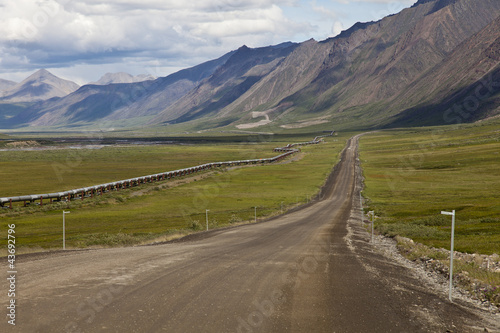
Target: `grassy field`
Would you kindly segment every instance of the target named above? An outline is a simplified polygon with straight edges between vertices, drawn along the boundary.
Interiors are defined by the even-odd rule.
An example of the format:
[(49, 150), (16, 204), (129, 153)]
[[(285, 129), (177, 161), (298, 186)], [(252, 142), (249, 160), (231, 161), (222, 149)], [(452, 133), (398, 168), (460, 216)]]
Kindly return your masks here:
[[(66, 245), (70, 247), (105, 246), (134, 244), (153, 239), (165, 238), (172, 234), (205, 228), (205, 210), (209, 209), (210, 228), (253, 220), (256, 206), (258, 219), (276, 214), (307, 200), (316, 194), (334, 165), (350, 134), (326, 138), (323, 144), (303, 147), (298, 159), (279, 164), (237, 168), (206, 173), (196, 181), (182, 180), (174, 186), (169, 185), (169, 181), (160, 182), (108, 194), (98, 198), (23, 208), (18, 206), (12, 211), (4, 209), (0, 214), (1, 229), (6, 232), (0, 236), (1, 245), (5, 249), (7, 224), (16, 224), (17, 249), (28, 250), (62, 248), (62, 209), (70, 210), (71, 214), (66, 216)], [(0, 196), (50, 192), (97, 184), (210, 162), (275, 156), (271, 149), (292, 142), (309, 141), (314, 136), (275, 138), (273, 142), (204, 144), (198, 145), (175, 145), (108, 147), (100, 149), (77, 149), (33, 151), (0, 151)]]
[(455, 250), (463, 252), (488, 254), (500, 253), (500, 122), (498, 121), (468, 125), (408, 130), (395, 130), (372, 133), (361, 138), (360, 145), (360, 153), (366, 184), (364, 195), (368, 199), (369, 209), (374, 210), (379, 217), (376, 224), (380, 231), (389, 235), (401, 235), (430, 246), (449, 248), (450, 238), (451, 217), (439, 214), (443, 210), (456, 210), (457, 218)]
[(248, 144), (191, 145), (111, 146), (95, 149), (60, 149), (25, 151), (8, 151), (0, 152), (0, 196), (12, 196), (24, 194), (32, 194), (45, 193), (71, 189), (114, 181), (193, 166), (210, 162), (275, 156), (272, 150), (275, 145), (281, 143), (260, 143), (259, 146)]

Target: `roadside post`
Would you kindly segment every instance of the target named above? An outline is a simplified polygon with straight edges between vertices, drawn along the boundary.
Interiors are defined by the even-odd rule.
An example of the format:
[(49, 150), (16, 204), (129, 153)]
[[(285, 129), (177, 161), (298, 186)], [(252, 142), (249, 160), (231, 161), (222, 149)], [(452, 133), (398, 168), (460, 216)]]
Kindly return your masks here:
[(360, 204), (361, 220), (361, 224), (363, 224), (363, 212), (364, 214), (363, 210), (362, 197), (362, 192), (361, 190), (359, 194), (360, 198)]
[(369, 211), (368, 214), (370, 216), (371, 224), (371, 242), (374, 243), (374, 222), (375, 218), (374, 214), (375, 215), (374, 211)]
[(449, 299), (451, 303), (452, 301), (452, 288), (453, 268), (453, 261), (454, 243), (454, 239), (455, 219), (455, 210), (452, 210), (452, 212), (441, 211), (441, 214), (446, 215), (451, 215), (452, 217), (451, 238), (450, 261), (450, 265), (449, 282)]
[(209, 230), (208, 221), (208, 214), (209, 210), (207, 208), (206, 210), (206, 230), (208, 231)]
[(63, 209), (63, 250), (65, 250), (65, 214), (69, 214), (71, 212), (69, 211), (64, 211)]
[(257, 206), (254, 207), (255, 209), (254, 215), (255, 219), (255, 224), (257, 221)]

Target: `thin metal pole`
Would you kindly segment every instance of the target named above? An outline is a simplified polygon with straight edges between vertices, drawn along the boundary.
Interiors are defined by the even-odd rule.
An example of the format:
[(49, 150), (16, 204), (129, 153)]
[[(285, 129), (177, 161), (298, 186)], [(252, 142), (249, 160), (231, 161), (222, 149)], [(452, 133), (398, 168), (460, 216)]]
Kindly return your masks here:
[(374, 243), (374, 211), (370, 211), (369, 210), (368, 215), (370, 215), (371, 225), (372, 223), (371, 228), (371, 242)]
[(208, 223), (208, 211), (209, 211), (207, 208), (206, 213), (206, 230), (208, 231), (209, 230)]
[(452, 213), (452, 222), (451, 241), (450, 261), (450, 272), (449, 291), (449, 299), (451, 303), (452, 301), (452, 289), (453, 269), (453, 264), (454, 244), (454, 239), (455, 219), (455, 210), (453, 210)]
[(65, 214), (67, 214), (71, 212), (69, 211), (67, 212), (63, 210), (63, 250), (65, 250)]
[(453, 264), (454, 244), (454, 239), (455, 219), (455, 210), (452, 210), (452, 212), (441, 211), (441, 214), (446, 215), (451, 215), (452, 217), (451, 239), (450, 258), (450, 264), (449, 283), (449, 299), (451, 303), (452, 301), (452, 289), (453, 269)]
[(373, 211), (371, 216), (372, 224), (372, 229), (371, 242), (374, 243), (374, 213)]
[(360, 207), (361, 219), (361, 223), (363, 223), (363, 210), (362, 199), (361, 190), (360, 192)]

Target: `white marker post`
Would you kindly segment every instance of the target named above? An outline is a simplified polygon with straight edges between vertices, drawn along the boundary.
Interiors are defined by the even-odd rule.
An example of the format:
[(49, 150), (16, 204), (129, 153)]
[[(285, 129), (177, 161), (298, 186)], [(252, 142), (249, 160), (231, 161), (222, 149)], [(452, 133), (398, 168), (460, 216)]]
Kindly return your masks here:
[(372, 211), (372, 236), (371, 235), (372, 239), (371, 238), (372, 242), (373, 244), (374, 242), (374, 222), (375, 220), (374, 211)]
[(375, 233), (375, 211), (372, 210), (367, 213), (370, 214), (372, 222), (372, 243), (376, 242), (375, 241), (373, 238)]
[(361, 224), (363, 224), (363, 216), (364, 214), (363, 209), (362, 198), (362, 194), (360, 190), (360, 204), (361, 220)]
[(254, 209), (255, 207), (255, 222), (257, 222), (257, 208), (255, 205)]
[(365, 215), (370, 216), (370, 220), (372, 223), (372, 243), (374, 242), (373, 237), (374, 232), (375, 234), (375, 226), (374, 228), (375, 220), (375, 211), (371, 210)]
[(455, 209), (451, 212), (441, 211), (441, 214), (446, 215), (451, 215), (452, 217), (451, 239), (450, 262), (450, 272), (449, 277), (450, 275), (449, 282), (449, 299), (451, 303), (452, 301), (452, 288), (453, 268), (453, 261), (454, 243), (454, 239), (455, 219)]
[(206, 230), (208, 231), (209, 230), (208, 223), (208, 214), (209, 210), (207, 208), (206, 210)]
[(69, 211), (63, 211), (63, 250), (65, 250), (65, 214), (69, 214), (71, 212)]

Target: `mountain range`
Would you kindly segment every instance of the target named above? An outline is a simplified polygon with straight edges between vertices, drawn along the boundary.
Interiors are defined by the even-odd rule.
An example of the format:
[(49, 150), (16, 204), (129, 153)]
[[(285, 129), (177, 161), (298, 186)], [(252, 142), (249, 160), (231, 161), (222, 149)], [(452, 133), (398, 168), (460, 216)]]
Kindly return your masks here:
[(260, 48), (241, 47), (215, 60), (160, 78), (140, 82), (120, 83), (101, 81), (103, 85), (91, 84), (83, 86), (65, 95), (14, 105), (15, 95), (3, 95), (0, 106), (0, 128), (14, 128), (28, 126), (85, 126), (107, 123), (119, 126), (169, 126), (192, 130), (218, 129), (231, 130), (261, 129), (334, 128), (359, 129), (404, 126), (434, 125), (476, 121), (500, 114), (500, 0), (420, 0), (410, 8), (376, 22), (359, 23), (335, 37), (322, 41), (309, 40), (302, 43), (288, 43)]

